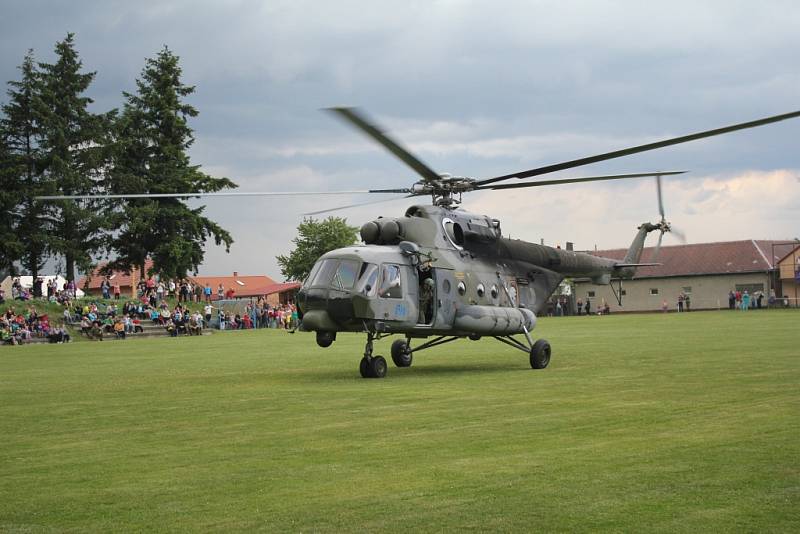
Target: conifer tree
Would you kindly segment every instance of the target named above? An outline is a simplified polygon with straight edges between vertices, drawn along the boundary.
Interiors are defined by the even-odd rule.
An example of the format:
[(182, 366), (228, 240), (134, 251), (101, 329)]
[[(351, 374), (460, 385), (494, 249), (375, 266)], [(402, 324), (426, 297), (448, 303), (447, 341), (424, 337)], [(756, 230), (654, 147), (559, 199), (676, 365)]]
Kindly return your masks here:
[[(136, 94), (124, 93), (125, 104), (116, 126), (116, 147), (110, 184), (112, 193), (166, 193), (213, 192), (237, 186), (230, 179), (211, 177), (192, 164), (187, 153), (194, 141), (193, 132), (187, 122), (199, 112), (184, 100), (194, 92), (194, 87), (182, 84), (179, 58), (165, 46), (155, 58), (148, 59), (138, 81)], [(163, 276), (181, 278), (190, 271), (196, 272), (204, 257), (205, 241), (212, 237), (217, 245), (224, 244), (228, 250), (233, 241), (228, 232), (203, 215), (204, 207), (190, 208), (183, 199), (159, 198), (155, 199), (127, 199), (113, 213), (113, 226), (118, 229), (110, 243), (110, 251), (118, 257), (108, 265), (110, 269), (131, 270), (138, 267), (144, 273), (145, 260), (150, 256), (154, 263), (154, 270)]]
[(5, 260), (18, 260), (35, 278), (44, 264), (49, 248), (49, 238), (44, 205), (33, 197), (51, 192), (45, 179), (46, 161), (41, 150), (43, 106), (41, 97), (42, 87), (33, 52), (29, 50), (20, 66), (21, 76), (20, 81), (9, 81), (8, 100), (2, 107), (3, 116), (0, 120), (4, 151), (2, 174), (4, 196), (10, 210), (4, 214), (10, 227), (10, 232), (17, 240), (9, 242), (12, 246), (5, 252), (11, 256)]
[[(95, 78), (96, 72), (81, 72), (82, 64), (75, 49), (74, 34), (70, 33), (55, 46), (56, 60), (53, 64), (40, 63), (43, 111), (41, 149), (46, 162), (48, 179), (52, 190), (59, 195), (96, 194), (100, 192), (109, 160), (108, 137), (113, 112), (108, 114), (94, 114), (87, 109), (94, 100), (84, 95)], [(65, 200), (49, 204), (51, 247), (52, 251), (64, 259), (66, 279), (75, 280), (76, 267), (85, 272), (90, 269), (93, 255), (103, 246), (105, 220), (98, 200)]]

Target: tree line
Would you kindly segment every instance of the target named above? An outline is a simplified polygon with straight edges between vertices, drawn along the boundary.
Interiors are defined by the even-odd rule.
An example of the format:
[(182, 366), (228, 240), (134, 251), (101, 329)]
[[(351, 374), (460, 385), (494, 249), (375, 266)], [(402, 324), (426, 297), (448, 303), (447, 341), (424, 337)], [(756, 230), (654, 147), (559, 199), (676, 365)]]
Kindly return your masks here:
[(55, 44), (55, 62), (38, 62), (30, 49), (19, 66), (19, 79), (8, 82), (7, 99), (0, 110), (0, 272), (15, 274), (21, 269), (36, 277), (48, 260), (58, 261), (66, 278), (75, 281), (76, 271), (90, 272), (99, 256), (111, 257), (106, 270), (144, 271), (145, 260), (151, 257), (154, 271), (167, 278), (181, 278), (197, 270), (203, 260), (205, 241), (211, 238), (228, 250), (233, 241), (230, 233), (204, 215), (204, 207), (190, 208), (183, 199), (161, 198), (99, 199), (43, 201), (35, 197), (50, 195), (82, 195), (213, 192), (238, 186), (229, 179), (209, 176), (191, 162), (187, 152), (195, 140), (188, 121), (199, 113), (185, 100), (196, 88), (183, 84), (179, 58), (165, 46), (155, 57), (146, 59), (134, 92), (122, 92), (122, 107), (99, 114), (89, 110), (93, 100), (86, 95), (97, 73), (85, 71), (75, 47), (74, 34)]

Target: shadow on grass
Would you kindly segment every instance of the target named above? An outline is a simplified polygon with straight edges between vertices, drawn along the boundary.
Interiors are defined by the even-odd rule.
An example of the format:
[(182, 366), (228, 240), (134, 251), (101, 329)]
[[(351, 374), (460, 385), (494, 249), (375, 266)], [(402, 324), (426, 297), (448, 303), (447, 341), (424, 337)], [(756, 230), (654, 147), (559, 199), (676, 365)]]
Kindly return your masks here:
[[(386, 376), (383, 380), (387, 381), (408, 380), (416, 380), (434, 377), (458, 377), (466, 375), (485, 376), (495, 376), (501, 374), (521, 372), (535, 372), (521, 361), (518, 365), (514, 362), (495, 362), (493, 363), (478, 363), (449, 365), (445, 364), (431, 364), (414, 365), (409, 368), (398, 368), (389, 363), (389, 368)], [(360, 375), (358, 369), (353, 367), (345, 369), (327, 370), (307, 370), (297, 375), (298, 380), (313, 382), (326, 381), (344, 381), (349, 383), (355, 380), (365, 380)]]

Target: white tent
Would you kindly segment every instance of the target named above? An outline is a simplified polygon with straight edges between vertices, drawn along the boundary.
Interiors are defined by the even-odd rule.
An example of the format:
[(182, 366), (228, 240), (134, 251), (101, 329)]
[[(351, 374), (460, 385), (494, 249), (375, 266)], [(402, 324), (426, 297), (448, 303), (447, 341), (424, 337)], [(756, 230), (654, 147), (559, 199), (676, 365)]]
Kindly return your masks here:
[[(55, 279), (58, 291), (63, 290), (67, 282), (63, 276), (59, 275), (48, 275), (39, 277), (43, 280), (43, 294), (46, 296), (48, 284), (51, 280)], [(5, 292), (6, 299), (11, 299), (12, 296), (11, 291), (13, 281), (13, 277), (7, 276), (0, 285)], [(20, 283), (24, 289), (31, 289), (34, 281), (32, 276), (19, 276)], [(76, 297), (84, 297), (84, 292), (80, 289), (76, 289)]]

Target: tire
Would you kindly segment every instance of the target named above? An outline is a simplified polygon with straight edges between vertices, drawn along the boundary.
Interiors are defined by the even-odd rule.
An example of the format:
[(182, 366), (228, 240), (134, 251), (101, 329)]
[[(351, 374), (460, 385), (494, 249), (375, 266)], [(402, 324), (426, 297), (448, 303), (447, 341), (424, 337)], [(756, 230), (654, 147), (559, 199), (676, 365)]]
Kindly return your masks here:
[(530, 364), (533, 369), (543, 369), (547, 367), (549, 363), (551, 355), (551, 348), (550, 343), (543, 339), (539, 339), (534, 344), (530, 352)]
[(387, 371), (387, 364), (385, 359), (381, 356), (374, 356), (369, 364), (370, 376), (373, 378), (385, 378)]
[(362, 358), (360, 362), (359, 369), (362, 378), (371, 378), (369, 362), (366, 358)]
[(391, 348), (391, 357), (395, 365), (400, 368), (412, 366), (413, 356), (409, 349), (407, 341), (398, 339), (393, 342)]

